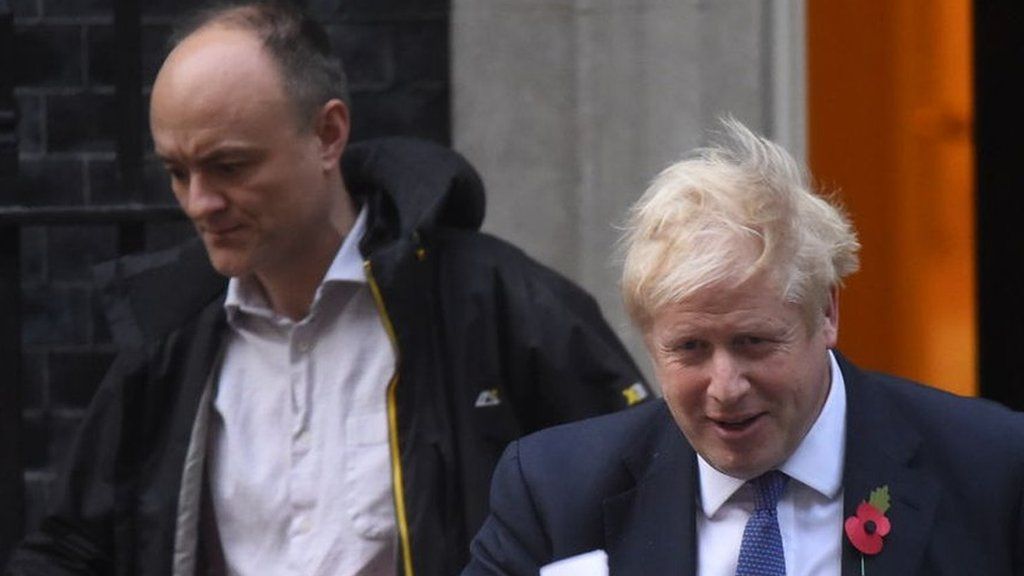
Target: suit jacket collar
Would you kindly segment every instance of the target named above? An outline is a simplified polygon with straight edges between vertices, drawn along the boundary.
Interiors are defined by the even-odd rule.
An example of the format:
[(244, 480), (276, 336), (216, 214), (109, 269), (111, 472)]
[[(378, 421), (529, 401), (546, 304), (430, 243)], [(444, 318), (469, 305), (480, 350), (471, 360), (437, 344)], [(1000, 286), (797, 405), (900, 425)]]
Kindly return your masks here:
[[(891, 524), (891, 532), (885, 537), (882, 551), (877, 555), (864, 557), (866, 573), (877, 576), (914, 574), (918, 572), (939, 497), (939, 486), (912, 465), (921, 442), (920, 436), (910, 425), (905, 415), (898, 414), (874, 376), (862, 372), (837, 353), (837, 358), (846, 381), (847, 405), (846, 455), (844, 469), (844, 519), (854, 515), (858, 505), (869, 497), (870, 492), (884, 485), (889, 487), (891, 506), (886, 514)], [(844, 532), (843, 539), (843, 574), (861, 574), (861, 554), (850, 543)]]
[(663, 403), (655, 417), (648, 435), (636, 452), (624, 461), (636, 482), (631, 488), (606, 500), (604, 504), (605, 531), (611, 573), (620, 575), (639, 574), (677, 574), (692, 576), (696, 568), (696, 528), (695, 524), (697, 476), (696, 456)]

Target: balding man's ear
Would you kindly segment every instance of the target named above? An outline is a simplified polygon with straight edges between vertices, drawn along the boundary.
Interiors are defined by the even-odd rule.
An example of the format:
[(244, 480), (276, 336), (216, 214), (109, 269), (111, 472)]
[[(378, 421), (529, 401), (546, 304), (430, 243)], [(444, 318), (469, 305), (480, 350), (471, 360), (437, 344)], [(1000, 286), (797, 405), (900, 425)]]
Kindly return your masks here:
[(341, 100), (333, 99), (323, 105), (318, 114), (315, 123), (315, 130), (321, 146), (321, 161), (325, 171), (336, 167), (345, 148), (349, 137), (350, 128), (349, 109)]

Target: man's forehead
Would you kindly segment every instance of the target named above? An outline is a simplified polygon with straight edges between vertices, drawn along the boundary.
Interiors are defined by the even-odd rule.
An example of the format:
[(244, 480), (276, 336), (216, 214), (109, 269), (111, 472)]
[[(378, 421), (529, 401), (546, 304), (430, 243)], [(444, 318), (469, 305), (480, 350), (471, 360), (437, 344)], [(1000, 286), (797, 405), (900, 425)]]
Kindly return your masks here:
[(245, 31), (217, 26), (210, 26), (201, 29), (184, 39), (172, 52), (161, 69), (154, 84), (151, 101), (151, 122), (154, 128), (180, 128), (208, 126), (212, 123), (247, 122), (255, 115), (272, 116), (284, 120), (288, 100), (275, 65), (254, 35)]
[(184, 39), (169, 55), (158, 74), (153, 91), (183, 92), (192, 96), (219, 91), (232, 91), (241, 94), (254, 91), (264, 94), (281, 94), (283, 90), (277, 68), (257, 37), (248, 31), (212, 25), (200, 29)]
[(743, 331), (783, 329), (801, 318), (799, 306), (785, 301), (776, 291), (755, 284), (737, 288), (711, 287), (702, 289), (684, 300), (664, 306), (655, 315), (655, 322), (665, 329), (678, 331), (715, 329), (729, 331)]
[(661, 322), (657, 322), (665, 334), (695, 335), (717, 333), (725, 334), (748, 333), (759, 333), (784, 331), (796, 324), (800, 317), (796, 311), (789, 315), (782, 309), (769, 311), (755, 308), (739, 308), (713, 311), (687, 308), (680, 308), (661, 315)]

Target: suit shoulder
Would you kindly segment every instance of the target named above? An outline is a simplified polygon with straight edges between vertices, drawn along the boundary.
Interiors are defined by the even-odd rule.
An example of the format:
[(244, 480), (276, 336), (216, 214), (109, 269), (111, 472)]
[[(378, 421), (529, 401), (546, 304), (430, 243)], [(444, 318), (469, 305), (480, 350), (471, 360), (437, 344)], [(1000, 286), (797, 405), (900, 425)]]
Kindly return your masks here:
[(906, 379), (888, 375), (875, 373), (871, 375), (893, 401), (907, 408), (910, 413), (919, 414), (921, 418), (932, 418), (945, 421), (949, 426), (949, 419), (975, 425), (981, 428), (1004, 426), (1016, 427), (1024, 432), (1024, 415), (992, 400), (982, 398), (962, 396)]
[(1024, 414), (1012, 410), (996, 402), (986, 399), (960, 396), (905, 379), (881, 374), (871, 374), (870, 379), (878, 394), (882, 395), (891, 408), (891, 413), (914, 427), (920, 434), (924, 443), (933, 448), (932, 453), (943, 454), (965, 466), (976, 460), (979, 464), (997, 459), (1005, 463), (1016, 462), (1024, 473)]

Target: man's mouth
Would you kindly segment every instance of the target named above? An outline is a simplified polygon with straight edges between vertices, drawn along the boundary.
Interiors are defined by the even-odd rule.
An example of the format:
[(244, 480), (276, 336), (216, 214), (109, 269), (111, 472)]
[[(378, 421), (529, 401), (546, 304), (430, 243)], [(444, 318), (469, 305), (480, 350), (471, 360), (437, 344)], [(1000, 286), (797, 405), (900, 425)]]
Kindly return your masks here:
[(216, 226), (218, 227), (206, 226), (201, 230), (206, 234), (216, 237), (223, 237), (241, 229), (242, 225), (229, 225), (227, 226)]
[(711, 421), (719, 428), (724, 431), (731, 432), (741, 432), (750, 428), (763, 417), (765, 413), (756, 413), (758, 414), (733, 416), (718, 418), (711, 418)]

